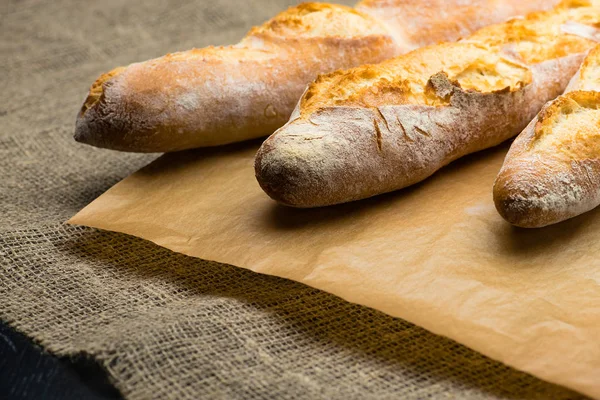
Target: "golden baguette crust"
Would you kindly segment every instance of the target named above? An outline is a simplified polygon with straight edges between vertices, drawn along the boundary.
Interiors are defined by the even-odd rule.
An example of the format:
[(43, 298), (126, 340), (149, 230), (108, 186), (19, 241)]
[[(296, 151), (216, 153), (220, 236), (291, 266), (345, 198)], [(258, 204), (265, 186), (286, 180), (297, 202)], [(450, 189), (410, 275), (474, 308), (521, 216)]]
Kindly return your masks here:
[(469, 35), (478, 29), (490, 24), (502, 22), (517, 15), (548, 9), (558, 4), (559, 0), (525, 0), (521, 2), (510, 0), (463, 0), (459, 2), (444, 0), (362, 0), (355, 8), (374, 16), (388, 25), (393, 34), (407, 51), (428, 45), (448, 41), (455, 41)]
[(600, 91), (600, 46), (594, 48), (588, 55), (566, 93), (546, 105), (538, 115), (514, 141), (495, 182), (493, 192), (495, 205), (501, 216), (514, 225), (530, 228), (544, 226), (568, 219), (597, 207), (600, 203)]
[(594, 42), (586, 38), (561, 32), (560, 26), (567, 22), (598, 24), (600, 20), (598, 9), (570, 1), (552, 10), (484, 29), (460, 42), (427, 47), (376, 65), (369, 65), (325, 75), (310, 85), (289, 122), (264, 142), (257, 155), (255, 166), (257, 180), (266, 193), (280, 203), (300, 207), (315, 207), (356, 200), (399, 189), (423, 180), (445, 165), (464, 155), (496, 145), (519, 133), (547, 101), (562, 93)]
[(305, 3), (280, 14), (260, 27), (252, 29), (246, 38), (236, 46), (203, 48), (172, 54), (142, 63), (137, 63), (101, 76), (93, 86), (77, 119), (75, 140), (97, 146), (119, 150), (144, 152), (169, 151), (228, 143), (260, 136), (281, 126), (286, 120), (304, 86), (320, 72), (386, 59), (397, 53), (396, 45), (384, 27), (373, 18), (348, 7), (314, 3)]
[(477, 90), (484, 85), (487, 91), (501, 90), (507, 87), (516, 90), (530, 83), (532, 78), (528, 68), (507, 57), (474, 44), (458, 42), (431, 46), (409, 53), (404, 56), (373, 65), (366, 65), (354, 69), (337, 71), (320, 77), (310, 85), (301, 100), (300, 107), (301, 115), (309, 115), (319, 109), (338, 106), (376, 107), (386, 105), (417, 104), (434, 106), (448, 105), (449, 97), (440, 97), (428, 83), (430, 77), (443, 70), (450, 80), (454, 81), (466, 90)]
[(323, 3), (305, 3), (283, 12), (259, 27), (253, 28), (238, 45), (223, 47), (211, 47), (172, 54), (153, 60), (119, 68), (101, 76), (93, 85), (77, 119), (75, 139), (84, 143), (123, 151), (160, 152), (223, 144), (266, 135), (285, 123), (305, 85), (321, 73), (368, 63), (376, 63), (424, 44), (445, 40), (453, 40), (477, 28), (521, 13), (550, 7), (557, 0), (432, 0), (426, 6), (415, 0), (368, 0), (358, 4), (357, 9)]

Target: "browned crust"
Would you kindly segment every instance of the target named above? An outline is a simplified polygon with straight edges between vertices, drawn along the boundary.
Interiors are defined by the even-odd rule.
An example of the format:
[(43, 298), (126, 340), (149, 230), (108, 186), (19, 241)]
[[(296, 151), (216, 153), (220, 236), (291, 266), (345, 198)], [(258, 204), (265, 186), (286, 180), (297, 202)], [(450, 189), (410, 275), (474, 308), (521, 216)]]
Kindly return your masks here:
[[(532, 79), (530, 70), (525, 66), (506, 58), (498, 57), (498, 53), (469, 42), (457, 42), (425, 47), (396, 58), (374, 65), (366, 65), (348, 70), (341, 70), (319, 76), (316, 81), (310, 84), (300, 103), (301, 115), (309, 115), (317, 109), (333, 106), (375, 107), (385, 105), (417, 104), (433, 106), (448, 105), (448, 99), (437, 95), (429, 86), (431, 77), (442, 70), (451, 75), (450, 79), (466, 90), (478, 90), (477, 83), (472, 80), (485, 76), (496, 80), (493, 85), (488, 83), (485, 91), (492, 92), (508, 90), (516, 91), (528, 85)], [(513, 70), (511, 75), (505, 75), (498, 69), (500, 64)]]
[[(592, 91), (572, 91), (560, 97), (549, 103), (542, 109), (537, 117), (537, 123), (535, 124), (534, 135), (532, 136), (527, 150), (531, 151), (535, 143), (544, 137), (552, 134), (553, 128), (558, 119), (562, 116), (571, 114), (581, 108), (598, 108), (600, 105), (600, 93)], [(600, 147), (595, 147), (589, 150), (593, 153), (600, 154)], [(590, 126), (589, 129), (596, 128)]]
[(541, 217), (543, 213), (539, 207), (535, 207), (534, 202), (530, 200), (528, 196), (519, 189), (519, 184), (521, 180), (528, 180), (535, 171), (530, 164), (515, 163), (509, 160), (513, 160), (517, 154), (522, 154), (525, 150), (528, 141), (525, 137), (533, 137), (538, 120), (536, 116), (531, 122), (513, 143), (502, 168), (494, 183), (493, 190), (493, 198), (495, 206), (499, 214), (507, 221), (515, 226), (524, 227), (537, 227), (546, 225), (545, 221), (542, 221)]
[[(362, 64), (366, 61), (380, 61), (394, 54), (395, 46), (389, 37), (372, 35), (359, 38), (296, 38), (285, 41), (289, 51), (297, 47), (303, 51), (292, 54), (282, 51), (230, 47), (216, 49), (210, 48), (179, 53), (120, 69), (118, 74), (104, 75), (93, 85), (82, 112), (78, 115), (75, 138), (80, 142), (117, 150), (143, 152), (165, 152), (197, 147), (219, 145), (264, 136), (285, 123), (306, 83), (315, 77), (319, 71), (335, 69), (342, 66)], [(195, 103), (188, 109), (175, 107), (182, 99), (193, 98)], [(327, 57), (333, 51), (337, 51), (339, 57)]]
[[(388, 35), (387, 30), (380, 21), (356, 9), (346, 6), (334, 4), (306, 2), (300, 4), (280, 13), (260, 26), (253, 27), (246, 36), (264, 36), (288, 38), (293, 35), (311, 37), (324, 35), (334, 37), (357, 37), (374, 33)], [(347, 17), (356, 16), (361, 25), (356, 26), (347, 26), (350, 24), (341, 24), (332, 28), (326, 25), (334, 25), (341, 14)], [(310, 21), (305, 16), (319, 12), (320, 18)]]
[[(402, 38), (408, 50), (415, 49), (426, 45), (449, 41), (455, 41), (470, 35), (474, 31), (490, 24), (502, 22), (517, 15), (523, 15), (533, 12), (552, 8), (558, 4), (560, 0), (541, 0), (463, 1), (458, 5), (456, 1), (440, 0), (363, 0), (355, 7), (378, 18), (388, 24), (398, 37)], [(445, 16), (440, 20), (439, 15)]]
[(92, 85), (89, 91), (88, 97), (86, 99), (80, 111), (79, 115), (83, 115), (87, 110), (91, 108), (99, 101), (103, 94), (104, 88), (103, 89), (104, 84), (112, 78), (116, 76), (126, 68), (124, 67), (118, 67), (106, 73), (101, 75)]
[[(285, 123), (305, 85), (319, 73), (365, 63), (382, 61), (396, 54), (396, 45), (383, 26), (371, 17), (347, 7), (315, 3), (305, 3), (283, 12), (260, 27), (254, 28), (242, 42), (235, 46), (194, 49), (119, 68), (101, 76), (92, 86), (77, 119), (75, 139), (84, 143), (117, 150), (141, 152), (165, 152), (197, 147), (219, 145), (264, 136)], [(333, 26), (310, 26), (326, 17)]]
[(553, 138), (558, 123), (566, 123), (560, 120), (570, 115), (600, 108), (600, 93), (589, 91), (572, 91), (547, 104), (533, 121), (514, 141), (494, 184), (493, 195), (496, 208), (502, 217), (513, 225), (526, 228), (542, 227), (563, 221), (596, 207), (600, 200), (600, 141), (593, 139), (600, 137), (600, 126), (590, 118), (588, 125), (573, 127), (582, 138), (578, 148), (571, 151), (568, 138)]

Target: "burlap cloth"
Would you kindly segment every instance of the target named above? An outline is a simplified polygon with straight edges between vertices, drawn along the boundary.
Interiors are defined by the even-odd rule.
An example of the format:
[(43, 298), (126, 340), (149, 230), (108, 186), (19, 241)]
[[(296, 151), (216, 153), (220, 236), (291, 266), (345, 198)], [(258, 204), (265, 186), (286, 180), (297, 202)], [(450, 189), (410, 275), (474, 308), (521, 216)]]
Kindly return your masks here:
[(225, 0), (214, 2), (179, 0), (81, 2), (76, 0), (30, 1), (2, 0), (0, 7), (0, 207), (0, 317), (58, 355), (86, 354), (96, 358), (108, 371), (112, 381), (125, 397), (133, 399), (197, 398), (292, 399), (306, 398), (349, 399), (388, 398), (402, 399), (445, 398), (478, 399), (576, 399), (579, 395), (499, 364), (460, 345), (408, 323), (293, 282), (176, 254), (147, 242), (124, 235), (68, 226), (63, 222), (112, 185), (156, 157), (105, 151), (77, 144), (72, 139), (75, 115), (91, 82), (98, 74), (115, 66), (197, 46), (236, 42), (252, 24), (258, 24), (295, 1), (289, 0), (267, 0), (248, 2)]

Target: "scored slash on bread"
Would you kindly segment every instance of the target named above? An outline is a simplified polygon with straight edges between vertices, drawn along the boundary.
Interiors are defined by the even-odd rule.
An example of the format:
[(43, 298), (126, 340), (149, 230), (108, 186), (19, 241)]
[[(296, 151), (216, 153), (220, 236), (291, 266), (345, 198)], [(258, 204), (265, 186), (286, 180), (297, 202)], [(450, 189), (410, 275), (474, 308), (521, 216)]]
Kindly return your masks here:
[(431, 0), (425, 5), (419, 0), (364, 0), (355, 8), (323, 3), (305, 3), (283, 12), (259, 27), (253, 28), (241, 42), (234, 46), (194, 49), (119, 68), (101, 76), (93, 85), (77, 117), (75, 139), (79, 142), (116, 150), (142, 152), (164, 152), (224, 144), (264, 136), (285, 124), (304, 89), (318, 74), (369, 63), (376, 63), (426, 44), (457, 39), (481, 27), (519, 14), (551, 7), (558, 0)]
[(596, 46), (589, 54), (570, 84), (565, 94), (546, 104), (539, 114), (514, 141), (495, 182), (493, 191), (496, 208), (503, 218), (516, 226), (532, 228), (545, 226), (577, 216), (600, 205), (600, 46)]
[(562, 26), (569, 21), (593, 28), (600, 24), (600, 14), (597, 3), (581, 0), (565, 1), (551, 11), (531, 14), (524, 18), (484, 28), (461, 41), (422, 48), (376, 65), (363, 66), (322, 76), (307, 89), (288, 123), (265, 141), (256, 156), (255, 169), (257, 180), (266, 193), (280, 203), (298, 207), (317, 207), (356, 200), (399, 189), (417, 183), (457, 158), (498, 144), (519, 133), (547, 101), (562, 93), (594, 41), (581, 35), (563, 32)]

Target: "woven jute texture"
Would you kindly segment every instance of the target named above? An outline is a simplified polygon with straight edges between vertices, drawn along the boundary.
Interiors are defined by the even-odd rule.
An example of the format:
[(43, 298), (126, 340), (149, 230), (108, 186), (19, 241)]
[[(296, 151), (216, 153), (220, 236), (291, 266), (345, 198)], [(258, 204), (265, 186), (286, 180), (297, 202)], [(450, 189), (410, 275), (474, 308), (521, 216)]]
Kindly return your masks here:
[(237, 0), (203, 1), (177, 0), (80, 2), (75, 0), (1, 0), (0, 5), (0, 201), (0, 317), (58, 355), (88, 355), (98, 360), (108, 371), (112, 381), (125, 397), (133, 399), (183, 399), (206, 398), (257, 399), (440, 399), (577, 399), (579, 395), (509, 368), (442, 337), (435, 336), (411, 324), (290, 281), (259, 275), (242, 269), (176, 254), (144, 241), (123, 235), (64, 225), (64, 221), (111, 186), (157, 156), (111, 152), (76, 144), (72, 139), (74, 119), (90, 84), (100, 73), (120, 65), (196, 46), (236, 42), (252, 24), (257, 24), (290, 5), (293, 0), (268, 0), (245, 2)]

